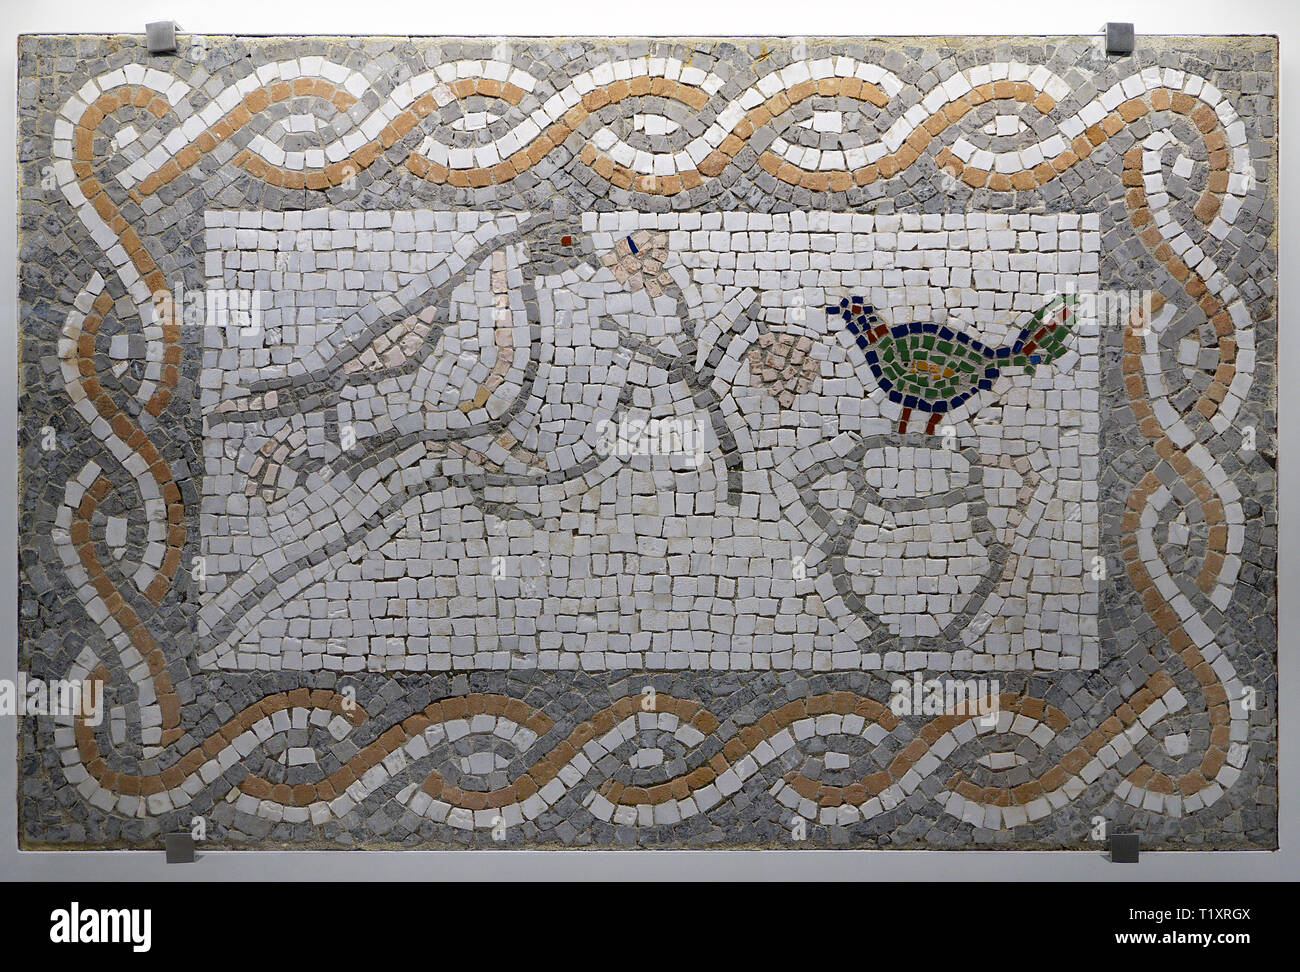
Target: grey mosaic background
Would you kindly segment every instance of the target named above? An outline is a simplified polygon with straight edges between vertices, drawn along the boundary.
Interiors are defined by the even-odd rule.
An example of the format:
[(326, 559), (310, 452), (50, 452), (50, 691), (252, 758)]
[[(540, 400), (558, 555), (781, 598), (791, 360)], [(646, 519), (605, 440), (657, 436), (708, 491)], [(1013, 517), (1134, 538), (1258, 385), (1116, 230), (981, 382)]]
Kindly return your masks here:
[[(175, 56), (149, 56), (138, 37), (56, 36), (20, 40), (20, 669), (37, 678), (106, 677), (103, 723), (40, 716), (20, 721), (20, 838), (25, 847), (148, 847), (202, 815), (214, 846), (1094, 847), (1095, 818), (1142, 833), (1145, 847), (1276, 847), (1276, 46), (1270, 38), (1143, 38), (1132, 57), (1108, 58), (1092, 38), (640, 40), (187, 37)], [(877, 323), (940, 323), (1021, 360), (943, 413), (893, 401), (858, 339)], [(996, 682), (996, 722), (891, 712), (897, 678)], [(631, 415), (699, 429), (704, 461), (682, 451), (602, 455), (600, 422)], [(263, 294), (261, 325), (170, 316), (155, 292)], [(1075, 295), (1156, 294), (1147, 331), (1083, 314)], [(1060, 311), (1064, 344), (1029, 361), (1038, 315)]]

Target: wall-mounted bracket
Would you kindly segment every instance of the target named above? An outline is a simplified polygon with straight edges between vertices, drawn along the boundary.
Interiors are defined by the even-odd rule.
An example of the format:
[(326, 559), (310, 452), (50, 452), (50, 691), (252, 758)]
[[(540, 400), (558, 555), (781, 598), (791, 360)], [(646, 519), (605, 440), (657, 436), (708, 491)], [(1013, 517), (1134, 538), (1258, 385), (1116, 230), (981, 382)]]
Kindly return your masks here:
[(146, 40), (148, 52), (152, 54), (173, 53), (177, 51), (176, 34), (176, 23), (172, 21), (161, 21), (146, 24)]
[(1110, 835), (1109, 841), (1110, 859), (1111, 863), (1139, 863), (1139, 833), (1116, 833)]
[(1134, 24), (1121, 22), (1106, 22), (1105, 27), (1106, 54), (1111, 55), (1127, 55), (1133, 53), (1135, 38)]
[(166, 850), (166, 863), (171, 864), (195, 863), (195, 842), (190, 833), (185, 832), (171, 833), (164, 835), (164, 839)]

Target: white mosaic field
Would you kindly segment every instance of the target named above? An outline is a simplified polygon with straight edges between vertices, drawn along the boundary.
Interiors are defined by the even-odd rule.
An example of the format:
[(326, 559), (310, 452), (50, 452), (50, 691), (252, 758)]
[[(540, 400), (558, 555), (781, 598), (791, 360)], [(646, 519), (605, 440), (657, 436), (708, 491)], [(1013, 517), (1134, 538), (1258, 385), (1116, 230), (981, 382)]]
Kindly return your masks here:
[[(453, 668), (861, 668), (1055, 669), (1096, 667), (1097, 417), (1096, 337), (1077, 333), (1071, 354), (1032, 376), (1010, 375), (948, 416), (924, 447), (873, 447), (862, 460), (881, 500), (947, 497), (918, 511), (869, 507), (845, 552), (842, 570), (891, 645), (861, 644), (874, 627), (836, 594), (805, 500), (843, 517), (853, 501), (845, 470), (826, 475), (802, 495), (789, 484), (807, 463), (895, 429), (901, 410), (877, 389), (842, 323), (823, 309), (848, 293), (872, 300), (886, 321), (948, 321), (990, 345), (1004, 344), (1054, 292), (1095, 288), (1099, 240), (1094, 216), (876, 217), (821, 213), (768, 216), (729, 214), (586, 214), (581, 221), (599, 265), (548, 278), (538, 288), (542, 339), (530, 350), (526, 312), (509, 286), (527, 246), (505, 245), (453, 293), (453, 325), (419, 368), (399, 380), (383, 379), (338, 404), (337, 429), (329, 432), (322, 410), (206, 430), (202, 528), (207, 575), (199, 624), (274, 575), (279, 585), (224, 639), (208, 638), (205, 665), (249, 669), (434, 670)], [(521, 218), (469, 213), (207, 213), (209, 287), (256, 289), (262, 296), (261, 328), (206, 327), (202, 411), (248, 399), (248, 384), (325, 368), (366, 324), (367, 310), (449, 278), (470, 248), (518, 226)], [(461, 454), (409, 448), (357, 481), (353, 509), (341, 509), (334, 468), (395, 427), (471, 431), (476, 411), (462, 408), (495, 372), (500, 379), (478, 413), (496, 417), (520, 394), (530, 399), (508, 430), (515, 444), (493, 459), (490, 437), (468, 435)], [(723, 350), (714, 383), (741, 448), (746, 497), (729, 503), (717, 436), (683, 384), (657, 380), (652, 353), (674, 354), (681, 306), (699, 323), (700, 355)], [(487, 491), (520, 518), (484, 510), (460, 487), (429, 483), (325, 567), (285, 568), (328, 541), (327, 522), (355, 532), (394, 482), (490, 469), (520, 472), (523, 481)], [(809, 382), (789, 411), (777, 409), (744, 357), (759, 325), (810, 341)], [(704, 454), (599, 455), (599, 430), (666, 417), (699, 432)], [(648, 287), (628, 284), (613, 248), (637, 232), (650, 238), (665, 262)], [(930, 645), (971, 602), (996, 542), (1011, 548), (1004, 569), (950, 645)], [(526, 477), (575, 469), (591, 459), (597, 463), (563, 485), (531, 486)], [(409, 330), (381, 363), (399, 363), (423, 338)], [(987, 502), (987, 522), (975, 529), (966, 501), (975, 494)], [(295, 453), (320, 460), (309, 476), (284, 464)], [(524, 362), (538, 355), (537, 384), (521, 392)], [(679, 283), (683, 306), (654, 285)], [(338, 440), (350, 430), (357, 444), (345, 458)], [(971, 455), (984, 467), (972, 494)], [(618, 400), (627, 382), (637, 386), (626, 406)]]

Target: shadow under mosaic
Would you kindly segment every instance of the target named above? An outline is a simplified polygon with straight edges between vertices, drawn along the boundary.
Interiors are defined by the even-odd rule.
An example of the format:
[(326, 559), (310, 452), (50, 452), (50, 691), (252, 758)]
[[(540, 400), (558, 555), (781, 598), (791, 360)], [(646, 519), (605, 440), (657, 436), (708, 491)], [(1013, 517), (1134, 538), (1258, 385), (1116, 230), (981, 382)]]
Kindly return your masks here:
[(181, 37), (175, 54), (149, 55), (139, 35), (20, 39), (20, 660), (28, 685), (85, 689), (78, 704), (30, 709), (20, 725), (20, 843), (23, 847), (159, 848), (165, 833), (194, 830), (212, 847), (824, 847), (1097, 849), (1108, 832), (1139, 832), (1144, 848), (1276, 848), (1276, 41), (1272, 38), (1140, 38), (1132, 56), (1108, 56), (1098, 38), (493, 39)]

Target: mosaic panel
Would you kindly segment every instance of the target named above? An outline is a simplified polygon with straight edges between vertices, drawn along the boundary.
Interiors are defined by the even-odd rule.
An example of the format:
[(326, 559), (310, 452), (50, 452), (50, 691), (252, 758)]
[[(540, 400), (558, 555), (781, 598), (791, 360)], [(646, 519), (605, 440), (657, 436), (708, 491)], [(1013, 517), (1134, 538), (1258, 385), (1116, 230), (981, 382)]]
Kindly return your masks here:
[(722, 847), (1093, 848), (1104, 831), (1139, 831), (1147, 848), (1276, 847), (1276, 45), (1272, 38), (1142, 38), (1132, 56), (1108, 56), (1095, 38), (640, 40), (182, 37), (178, 52), (150, 56), (138, 36), (25, 36), (20, 43), (20, 668), (31, 681), (87, 688), (89, 703), (31, 711), (21, 722), (20, 838), (26, 847), (157, 847), (162, 834), (197, 826), (219, 847)]

